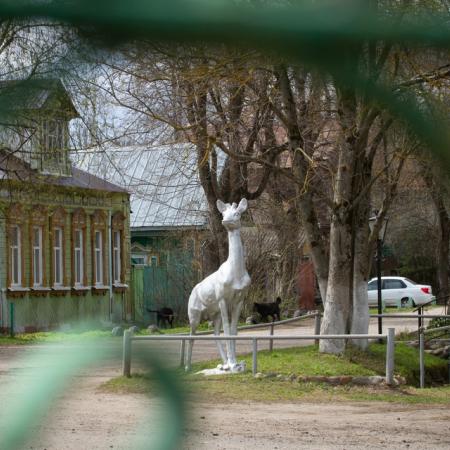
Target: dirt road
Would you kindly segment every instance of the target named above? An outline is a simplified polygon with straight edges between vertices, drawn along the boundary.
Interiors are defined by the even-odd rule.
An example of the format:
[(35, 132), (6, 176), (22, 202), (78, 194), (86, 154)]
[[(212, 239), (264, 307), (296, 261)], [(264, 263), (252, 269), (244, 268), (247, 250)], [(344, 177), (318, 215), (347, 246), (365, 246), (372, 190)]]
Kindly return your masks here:
[[(182, 448), (187, 450), (206, 449), (306, 449), (323, 450), (386, 449), (437, 450), (450, 448), (450, 412), (447, 407), (416, 405), (395, 405), (387, 403), (330, 403), (278, 402), (264, 403), (243, 401), (238, 403), (218, 404), (211, 398), (197, 398), (195, 404), (190, 404), (189, 417)], [(150, 436), (160, 430), (169, 430), (172, 424), (163, 421), (160, 400), (142, 395), (124, 395), (100, 392), (99, 386), (112, 377), (120, 375), (122, 362), (116, 357), (109, 357), (73, 379), (70, 387), (54, 404), (51, 412), (40, 426), (34, 429), (29, 442), (23, 449), (58, 450), (134, 449), (133, 441), (137, 436), (136, 426), (149, 410), (153, 416), (146, 418), (146, 429)], [(9, 413), (8, 402), (13, 401), (18, 389), (14, 383), (20, 375), (26, 378), (39, 363), (26, 357), (27, 353), (35, 353), (40, 347), (0, 347), (0, 437), (2, 433), (1, 417)], [(217, 356), (214, 344), (198, 343), (195, 348), (194, 359), (199, 360)], [(177, 344), (164, 345), (164, 355), (176, 365), (179, 356)], [(277, 331), (281, 333), (295, 333), (311, 334), (312, 323)], [(110, 345), (120, 347), (120, 340), (114, 340)], [(69, 347), (59, 346), (61, 351), (69, 351)], [(411, 319), (411, 326), (416, 327), (416, 319)], [(46, 346), (40, 348), (45, 354)], [(403, 321), (401, 327), (407, 327)]]
[[(299, 402), (281, 403), (242, 402), (219, 405), (212, 400), (200, 399), (189, 411), (189, 420), (180, 449), (190, 450), (215, 449), (239, 450), (244, 449), (367, 450), (377, 449), (440, 450), (448, 449), (450, 445), (450, 434), (449, 430), (450, 412), (446, 407), (402, 406), (385, 403), (323, 403), (315, 404)], [(104, 379), (91, 377), (80, 380), (75, 389), (60, 398), (52, 413), (36, 431), (25, 449), (54, 450), (105, 450), (109, 449), (130, 450), (135, 448), (136, 427), (149, 410), (152, 414), (146, 421), (146, 431), (150, 437), (160, 429), (170, 429), (171, 425), (161, 420), (160, 402), (148, 398), (143, 395), (123, 395), (99, 392), (98, 387)]]

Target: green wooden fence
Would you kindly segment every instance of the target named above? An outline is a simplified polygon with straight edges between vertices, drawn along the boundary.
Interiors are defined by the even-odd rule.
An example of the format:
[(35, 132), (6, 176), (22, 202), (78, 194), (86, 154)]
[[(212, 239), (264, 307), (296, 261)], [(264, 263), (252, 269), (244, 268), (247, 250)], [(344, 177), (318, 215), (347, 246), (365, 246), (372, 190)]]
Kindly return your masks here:
[(191, 266), (187, 264), (179, 263), (168, 267), (152, 266), (133, 266), (131, 280), (131, 290), (132, 300), (134, 304), (134, 320), (139, 323), (148, 324), (156, 324), (156, 314), (147, 311), (148, 309), (155, 310), (165, 307), (170, 307), (174, 310), (176, 323), (182, 323), (187, 322), (187, 305), (189, 296), (192, 289), (198, 280)]

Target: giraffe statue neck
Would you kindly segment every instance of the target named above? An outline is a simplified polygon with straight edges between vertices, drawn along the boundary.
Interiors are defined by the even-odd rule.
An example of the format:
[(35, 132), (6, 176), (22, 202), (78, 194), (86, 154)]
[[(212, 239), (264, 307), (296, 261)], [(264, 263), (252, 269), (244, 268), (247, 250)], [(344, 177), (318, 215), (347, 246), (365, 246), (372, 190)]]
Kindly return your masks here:
[(240, 234), (240, 229), (228, 231), (228, 236), (229, 252), (227, 262), (229, 263), (233, 277), (239, 279), (247, 273), (245, 265), (244, 256), (244, 251)]

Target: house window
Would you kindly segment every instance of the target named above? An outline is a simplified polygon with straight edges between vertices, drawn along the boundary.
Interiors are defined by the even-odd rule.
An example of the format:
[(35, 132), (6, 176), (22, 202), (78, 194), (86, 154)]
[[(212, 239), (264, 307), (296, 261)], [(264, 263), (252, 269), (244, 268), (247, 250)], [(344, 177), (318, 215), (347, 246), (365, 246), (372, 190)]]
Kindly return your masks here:
[(145, 261), (146, 259), (145, 255), (137, 254), (138, 253), (133, 253), (131, 256), (131, 261), (133, 265), (145, 265)]
[(107, 221), (105, 212), (97, 209), (91, 216), (91, 233), (92, 265), (92, 285), (95, 287), (103, 287), (107, 282), (108, 275), (106, 269), (108, 266), (106, 258), (106, 249), (105, 245), (106, 241)]
[(26, 217), (20, 204), (13, 204), (6, 210), (7, 228), (6, 238), (7, 240), (7, 284), (8, 288), (15, 288), (15, 290), (23, 289), (23, 293), (26, 290), (25, 285), (24, 255), (24, 243), (25, 235), (24, 231), (28, 229), (25, 225)]
[(122, 231), (118, 230), (113, 232), (113, 259), (114, 275), (113, 273), (114, 279), (114, 283), (120, 283), (121, 281), (122, 256), (121, 253), (121, 232)]
[(44, 251), (46, 239), (48, 218), (46, 208), (40, 205), (36, 205), (31, 211), (30, 218), (30, 229), (29, 244), (31, 260), (31, 287), (36, 288), (41, 288), (46, 286), (46, 275), (45, 256)]
[(67, 285), (67, 280), (65, 270), (65, 229), (66, 213), (63, 207), (58, 207), (53, 213), (51, 217), (51, 233), (52, 238), (51, 259), (51, 281), (53, 288), (60, 288)]
[(79, 208), (73, 212), (72, 217), (72, 284), (75, 288), (86, 287), (87, 283), (86, 266), (86, 224), (87, 220), (86, 215), (83, 209)]
[(84, 264), (83, 257), (83, 231), (80, 229), (75, 229), (74, 232), (74, 275), (75, 273), (74, 284), (77, 285), (83, 285)]
[(154, 255), (152, 255), (150, 259), (151, 261), (151, 266), (154, 267), (158, 266), (159, 264), (159, 260), (158, 256)]
[(54, 286), (63, 286), (63, 233), (62, 228), (54, 228), (53, 233), (53, 282)]
[(115, 212), (112, 217), (112, 256), (113, 268), (112, 272), (113, 276), (113, 281), (115, 285), (121, 285), (125, 283), (125, 259), (126, 257), (124, 249), (125, 225), (125, 217), (122, 212)]
[(43, 121), (40, 142), (40, 169), (46, 172), (55, 173), (65, 172), (67, 163), (67, 152), (68, 130), (67, 122), (63, 120), (49, 119)]
[(22, 259), (21, 230), (18, 224), (11, 227), (10, 232), (11, 240), (10, 238), (10, 243), (11, 277), (11, 287), (18, 287), (22, 286)]
[(103, 237), (101, 231), (95, 231), (94, 246), (94, 256), (95, 278), (95, 284), (99, 285), (103, 285)]
[(58, 150), (62, 149), (66, 147), (67, 139), (67, 123), (62, 120), (49, 119), (43, 122), (41, 145), (45, 155), (58, 154), (63, 154), (59, 152), (53, 153), (54, 150)]
[(43, 232), (42, 227), (38, 226), (34, 226), (32, 229), (32, 255), (33, 277), (33, 287), (43, 287)]

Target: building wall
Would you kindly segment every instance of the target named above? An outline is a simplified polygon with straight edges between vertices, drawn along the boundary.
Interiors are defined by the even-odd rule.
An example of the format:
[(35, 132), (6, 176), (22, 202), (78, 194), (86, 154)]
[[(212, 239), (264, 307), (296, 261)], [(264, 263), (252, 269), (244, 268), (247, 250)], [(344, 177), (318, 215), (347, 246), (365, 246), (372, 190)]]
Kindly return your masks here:
[[(75, 327), (85, 321), (97, 327), (102, 322), (129, 320), (133, 313), (129, 295), (130, 265), (129, 199), (126, 193), (95, 191), (48, 185), (38, 185), (30, 186), (24, 183), (9, 183), (0, 185), (0, 329), (10, 328), (10, 306), (14, 304), (15, 327), (16, 331), (28, 331), (54, 329), (62, 327)], [(22, 238), (25, 280), (24, 287), (31, 287), (30, 212), (38, 204), (48, 217), (44, 232), (46, 239), (44, 243), (44, 266), (46, 274), (46, 286), (50, 287), (50, 263), (52, 255), (52, 245), (50, 237), (50, 218), (55, 209), (62, 206), (66, 212), (64, 224), (64, 252), (66, 285), (72, 289), (63, 292), (52, 290), (41, 292), (30, 291), (18, 295), (8, 289), (8, 270), (7, 213), (10, 206), (18, 203), (22, 206), (24, 223)], [(92, 245), (90, 236), (92, 215), (97, 210), (104, 211), (107, 218), (117, 212), (124, 214), (123, 250), (122, 254), (124, 274), (122, 285), (95, 291), (92, 287)], [(72, 285), (72, 213), (80, 207), (86, 212), (86, 234), (85, 269), (87, 273), (87, 290), (77, 296)], [(109, 232), (107, 227), (104, 249), (107, 266), (105, 284), (109, 287), (110, 273), (109, 265), (111, 248), (108, 244)]]

